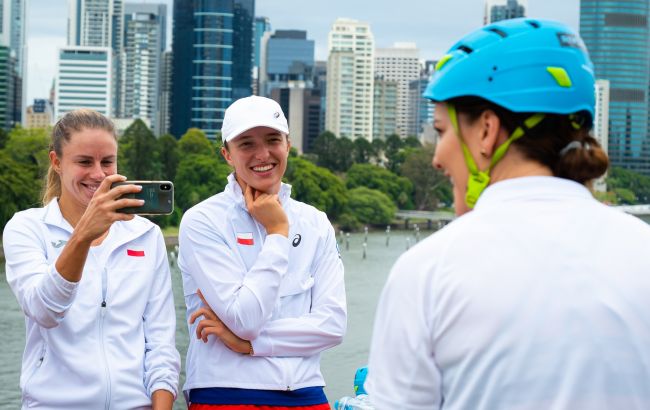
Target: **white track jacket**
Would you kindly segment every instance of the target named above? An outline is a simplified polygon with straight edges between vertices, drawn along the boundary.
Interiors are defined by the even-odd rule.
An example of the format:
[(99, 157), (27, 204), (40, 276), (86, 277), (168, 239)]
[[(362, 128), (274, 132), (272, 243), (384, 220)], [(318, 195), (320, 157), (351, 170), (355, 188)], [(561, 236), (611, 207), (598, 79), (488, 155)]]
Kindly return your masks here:
[(145, 409), (151, 406), (150, 396), (155, 390), (164, 389), (176, 395), (180, 364), (179, 355), (175, 347), (175, 318), (170, 274), (163, 237), (158, 227), (139, 216), (128, 222), (117, 222), (112, 225), (107, 237), (100, 246), (91, 248), (85, 264), (82, 279), (77, 283), (68, 282), (55, 270), (55, 263), (72, 232), (72, 228), (62, 216), (56, 198), (45, 207), (26, 210), (15, 214), (5, 227), (3, 239), (7, 279), (26, 317), (26, 343), (20, 381), (24, 408), (79, 410), (98, 409)]
[(179, 239), (180, 244), (179, 261), (184, 283), (184, 292), (188, 315), (202, 305), (196, 291), (200, 289), (219, 318), (237, 335), (252, 342), (255, 355), (251, 356), (233, 352), (212, 336), (206, 344), (194, 336), (197, 322), (189, 328), (190, 338), (187, 360), (185, 392), (194, 388), (221, 387), (273, 390), (288, 390), (325, 385), (320, 369), (320, 353), (340, 343), (346, 330), (346, 304), (343, 266), (339, 255), (334, 231), (325, 214), (310, 206), (290, 198), (290, 186), (283, 183), (279, 195), (290, 224), (289, 238), (275, 234), (267, 236), (263, 226), (254, 220), (247, 211), (241, 190), (232, 173), (224, 192), (207, 199), (186, 212), (181, 223)]

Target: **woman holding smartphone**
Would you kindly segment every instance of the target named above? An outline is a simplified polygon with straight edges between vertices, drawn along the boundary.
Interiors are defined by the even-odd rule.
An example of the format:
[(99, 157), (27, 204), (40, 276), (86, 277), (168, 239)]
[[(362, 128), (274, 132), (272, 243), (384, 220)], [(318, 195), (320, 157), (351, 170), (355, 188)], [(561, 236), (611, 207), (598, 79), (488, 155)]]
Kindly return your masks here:
[(67, 113), (53, 127), (49, 169), (43, 197), (43, 206), (16, 213), (6, 225), (3, 236), (7, 280), (26, 316), (26, 342), (20, 381), (23, 408), (72, 409), (171, 409), (177, 393), (180, 358), (175, 346), (175, 318), (168, 261), (162, 234), (157, 226), (143, 218), (118, 212), (122, 208), (142, 205), (142, 200), (121, 198), (125, 194), (138, 192), (141, 188), (135, 185), (110, 186), (127, 178), (117, 174), (117, 139), (113, 124), (98, 112), (83, 109)]

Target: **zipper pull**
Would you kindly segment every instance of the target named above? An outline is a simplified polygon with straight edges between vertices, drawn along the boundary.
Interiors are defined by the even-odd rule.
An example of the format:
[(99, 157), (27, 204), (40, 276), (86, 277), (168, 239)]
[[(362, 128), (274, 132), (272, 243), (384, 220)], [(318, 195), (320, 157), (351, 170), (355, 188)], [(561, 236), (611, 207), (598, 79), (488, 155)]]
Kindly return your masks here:
[(107, 304), (105, 300), (104, 299), (101, 303), (101, 307), (104, 308), (108, 305)]

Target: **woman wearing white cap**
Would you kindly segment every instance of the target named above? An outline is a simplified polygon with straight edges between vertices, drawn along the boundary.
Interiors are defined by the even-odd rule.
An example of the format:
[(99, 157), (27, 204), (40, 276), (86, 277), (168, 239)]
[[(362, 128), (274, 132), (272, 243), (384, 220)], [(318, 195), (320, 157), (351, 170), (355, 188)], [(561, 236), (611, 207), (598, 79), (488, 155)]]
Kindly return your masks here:
[(330, 409), (323, 391), (324, 382), (320, 369), (320, 353), (340, 343), (346, 329), (346, 306), (342, 263), (339, 256), (334, 231), (325, 214), (310, 206), (290, 198), (290, 186), (282, 183), (290, 147), (287, 121), (279, 105), (268, 98), (252, 96), (235, 101), (226, 111), (222, 129), (222, 155), (234, 169), (224, 191), (200, 203), (186, 212), (181, 224), (179, 238), (180, 245), (179, 264), (182, 273), (191, 339), (187, 357), (187, 379), (184, 390), (192, 409), (257, 408)]

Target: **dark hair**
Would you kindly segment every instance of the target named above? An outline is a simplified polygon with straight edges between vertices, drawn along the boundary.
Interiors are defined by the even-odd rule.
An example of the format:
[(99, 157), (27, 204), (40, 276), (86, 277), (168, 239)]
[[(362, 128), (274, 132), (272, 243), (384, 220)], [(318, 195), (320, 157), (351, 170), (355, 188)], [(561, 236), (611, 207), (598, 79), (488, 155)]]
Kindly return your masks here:
[[(84, 129), (101, 129), (110, 133), (117, 140), (114, 124), (110, 120), (100, 113), (96, 111), (88, 109), (79, 109), (67, 113), (57, 121), (52, 130), (51, 139), (49, 150), (55, 152), (58, 158), (62, 158), (63, 144), (69, 142), (73, 132), (78, 132)], [(59, 176), (50, 164), (45, 178), (45, 182), (42, 195), (42, 202), (44, 206), (52, 199), (61, 195), (61, 182)]]
[[(607, 170), (609, 163), (607, 155), (596, 139), (591, 136), (590, 114), (581, 112), (574, 115), (546, 114), (544, 119), (536, 126), (526, 131), (524, 136), (514, 141), (512, 145), (527, 158), (542, 164), (550, 168), (555, 176), (572, 180), (585, 184), (603, 175)], [(500, 118), (502, 127), (510, 134), (518, 127), (522, 125), (526, 119), (536, 113), (515, 113), (479, 97), (461, 97), (447, 101), (453, 104), (457, 111), (467, 116), (470, 122), (475, 122), (484, 111), (491, 110)], [(580, 142), (580, 147), (563, 151), (572, 140)]]

